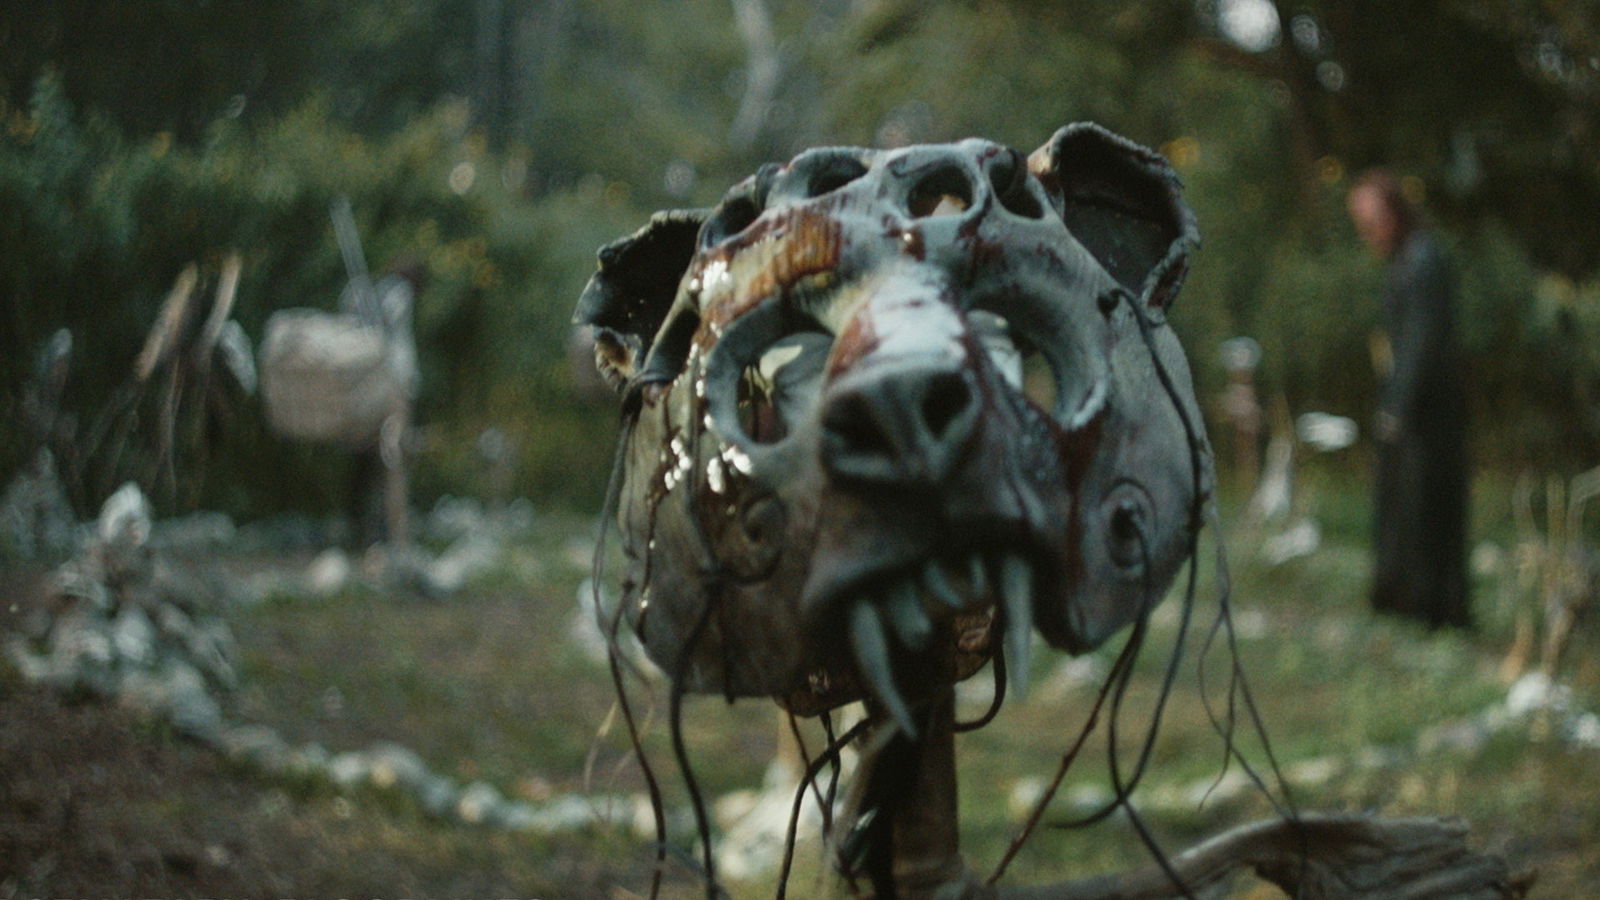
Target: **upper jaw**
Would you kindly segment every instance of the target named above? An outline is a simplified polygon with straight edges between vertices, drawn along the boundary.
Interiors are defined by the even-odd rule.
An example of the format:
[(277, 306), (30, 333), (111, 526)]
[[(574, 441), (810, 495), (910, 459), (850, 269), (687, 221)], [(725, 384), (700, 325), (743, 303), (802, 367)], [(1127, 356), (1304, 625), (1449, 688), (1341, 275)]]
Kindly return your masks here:
[(1058, 574), (1060, 561), (1033, 540), (1006, 540), (998, 532), (985, 539), (944, 542), (921, 547), (903, 542), (886, 546), (886, 552), (867, 551), (843, 556), (816, 555), (801, 605), (810, 614), (812, 639), (846, 651), (855, 685), (875, 699), (878, 708), (905, 733), (916, 735), (918, 716), (913, 712), (935, 686), (968, 677), (998, 650), (1004, 654), (1008, 674), (1019, 693), (1025, 691), (1035, 611)]
[[(1043, 574), (1055, 575), (1061, 563), (1054, 545), (1022, 522), (925, 521), (925, 525), (894, 532), (879, 529), (821, 528), (812, 556), (809, 574), (800, 596), (801, 607), (814, 617), (825, 617), (830, 609), (862, 597), (877, 595), (902, 581), (924, 586), (933, 581), (931, 590), (944, 594), (939, 599), (951, 607), (972, 610), (994, 601), (994, 581), (980, 576), (1008, 557), (1016, 557)], [(938, 590), (941, 582), (950, 585), (954, 593)], [(850, 534), (849, 539), (833, 539), (841, 532)]]

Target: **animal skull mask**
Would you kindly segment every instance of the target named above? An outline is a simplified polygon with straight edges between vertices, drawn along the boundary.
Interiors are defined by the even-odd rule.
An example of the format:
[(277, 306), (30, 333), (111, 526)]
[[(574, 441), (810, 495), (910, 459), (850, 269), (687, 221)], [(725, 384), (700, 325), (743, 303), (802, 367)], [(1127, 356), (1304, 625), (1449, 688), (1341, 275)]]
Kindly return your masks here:
[(889, 150), (817, 148), (738, 183), (714, 210), (659, 212), (641, 231), (601, 249), (599, 268), (580, 300), (577, 321), (594, 327), (601, 370), (626, 391), (617, 511), (626, 563), (620, 607), (651, 657), (686, 690), (773, 698), (807, 715), (870, 696), (910, 732), (919, 700), (974, 671), (998, 649), (1023, 672), (1033, 627), (1058, 649), (1083, 653), (1149, 610), (1188, 555), (1211, 478), (1187, 363), (1164, 315), (1182, 281), (1197, 231), (1164, 159), (1092, 124), (1066, 126), (1030, 157), (983, 139)]

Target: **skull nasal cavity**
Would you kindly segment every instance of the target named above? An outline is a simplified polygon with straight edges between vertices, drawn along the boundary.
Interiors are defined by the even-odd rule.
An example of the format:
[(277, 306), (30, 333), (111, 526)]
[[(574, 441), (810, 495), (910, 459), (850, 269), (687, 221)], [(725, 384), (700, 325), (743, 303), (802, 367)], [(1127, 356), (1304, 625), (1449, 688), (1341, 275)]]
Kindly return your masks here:
[(918, 365), (862, 376), (853, 376), (835, 385), (824, 402), (822, 451), (824, 466), (836, 478), (887, 484), (921, 484), (939, 482), (949, 474), (969, 443), (978, 418), (976, 396), (965, 372), (951, 365)]

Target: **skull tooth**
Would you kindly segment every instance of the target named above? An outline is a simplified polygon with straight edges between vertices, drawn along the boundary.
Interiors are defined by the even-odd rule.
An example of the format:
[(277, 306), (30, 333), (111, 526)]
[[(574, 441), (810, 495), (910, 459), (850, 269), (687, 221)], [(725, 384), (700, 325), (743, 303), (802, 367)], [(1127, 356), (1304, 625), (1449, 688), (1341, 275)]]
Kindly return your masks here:
[(924, 650), (932, 633), (932, 623), (923, 607), (921, 598), (914, 584), (907, 579), (896, 583), (889, 591), (886, 606), (889, 619), (902, 643), (911, 650)]
[(923, 571), (922, 583), (924, 588), (931, 597), (955, 610), (964, 607), (963, 598), (951, 583), (940, 562), (935, 560), (929, 562)]
[(852, 605), (849, 615), (850, 636), (859, 669), (869, 687), (892, 719), (907, 735), (915, 737), (916, 732), (909, 709), (895, 686), (887, 640), (875, 605), (865, 601), (859, 601)]
[(1005, 618), (1005, 633), (1004, 644), (1008, 666), (1019, 697), (1026, 696), (1031, 645), (1033, 572), (1030, 565), (1022, 556), (1007, 554), (1000, 558), (1000, 596)]

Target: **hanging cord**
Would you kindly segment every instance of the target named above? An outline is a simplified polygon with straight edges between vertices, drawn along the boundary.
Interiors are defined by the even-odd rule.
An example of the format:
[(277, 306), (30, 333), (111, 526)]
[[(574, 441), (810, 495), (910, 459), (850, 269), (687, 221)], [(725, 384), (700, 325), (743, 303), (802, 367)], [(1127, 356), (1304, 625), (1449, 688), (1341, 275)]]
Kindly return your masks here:
[[(1035, 828), (1067, 772), (1096, 726), (1099, 714), (1108, 696), (1112, 700), (1107, 732), (1107, 747), (1114, 798), (1088, 816), (1052, 827), (1066, 829), (1086, 827), (1101, 821), (1120, 809), (1128, 815), (1141, 840), (1183, 896), (1192, 898), (1192, 894), (1175, 871), (1132, 804), (1131, 796), (1144, 773), (1158, 728), (1162, 709), (1169, 695), (1182, 646), (1181, 638), (1168, 667), (1156, 710), (1142, 746), (1139, 761), (1130, 780), (1122, 777), (1117, 749), (1121, 707), (1137, 659), (1148, 633), (1148, 612), (1152, 606), (1153, 588), (1148, 579), (1148, 545), (1140, 531), (1141, 552), (1145, 565), (1145, 607), (1098, 695), (1090, 716), (1074, 744), (1065, 755), (1049, 788), (1037, 803), (1029, 821), (989, 880), (990, 885), (995, 883)], [(1188, 607), (1193, 597), (1194, 578), (1191, 574), (1189, 594), (1184, 605)]]
[[(1108, 749), (1116, 794), (1112, 803), (1096, 817), (1103, 817), (1119, 807), (1127, 807), (1129, 798), (1147, 770), (1166, 704), (1171, 694), (1185, 646), (1197, 584), (1197, 568), (1191, 557), (1188, 580), (1177, 639), (1170, 657), (1132, 777), (1121, 791), (1120, 759), (1115, 748), (1124, 697), (1131, 680), (1133, 664), (1148, 635), (1148, 616), (1155, 603), (1154, 589), (1149, 580), (1148, 540), (1142, 531), (1137, 531), (1145, 570), (1144, 582), (1145, 594), (1144, 606), (1135, 633), (1133, 656), (1128, 666), (1122, 669), (1112, 696), (1111, 718), (1108, 725)], [(1079, 827), (1088, 822), (1077, 822), (1067, 827)]]
[(1096, 726), (1101, 711), (1122, 670), (1130, 665), (1137, 652), (1137, 640), (1141, 638), (1143, 621), (1136, 623), (1133, 632), (1116, 659), (1105, 683), (1101, 686), (1088, 718), (1073, 744), (1063, 756), (1056, 773), (1028, 818), (987, 880), (992, 885), (1000, 879), (1011, 862), (1033, 833), (1068, 771)]
[[(837, 771), (839, 755), (844, 748), (865, 732), (873, 720), (869, 717), (859, 721), (837, 738), (831, 741), (818, 758), (809, 765), (799, 788), (796, 793), (790, 816), (785, 842), (785, 852), (780, 869), (776, 900), (785, 900), (788, 881), (791, 873), (796, 842), (799, 816), (805, 794), (809, 786), (820, 773), (823, 766), (831, 763)], [(831, 733), (832, 728), (830, 722), (827, 727)], [(831, 786), (828, 799), (832, 798)]]
[[(1135, 661), (1147, 634), (1147, 616), (1154, 604), (1153, 590), (1147, 582), (1144, 609), (1099, 693), (1086, 724), (1063, 758), (1054, 778), (987, 882), (996, 883), (1035, 828), (1095, 726), (1108, 695), (1113, 703), (1108, 729), (1108, 751), (1115, 798), (1092, 814), (1057, 827), (1077, 828), (1098, 822), (1119, 809), (1125, 810), (1141, 839), (1179, 891), (1190, 894), (1132, 804), (1131, 795), (1146, 770), (1165, 706), (1171, 692), (1192, 618), (1198, 578), (1198, 537), (1203, 524), (1210, 523), (1216, 536), (1221, 611), (1203, 644), (1197, 666), (1204, 684), (1204, 660), (1219, 630), (1226, 630), (1231, 660), (1227, 720), (1219, 722), (1202, 687), (1202, 699), (1211, 721), (1225, 739), (1227, 758), (1236, 758), (1281, 816), (1285, 811), (1236, 746), (1232, 736), (1236, 704), (1241, 697), (1287, 806), (1286, 818), (1298, 822), (1289, 793), (1239, 660), (1229, 605), (1229, 584), (1215, 505), (1205, 499), (1203, 440), (1156, 348), (1151, 320), (1129, 294), (1120, 291), (1120, 298), (1128, 301), (1161, 385), (1184, 430), (1188, 446), (1194, 495), (1189, 542), (1189, 570), (1177, 642), (1165, 673), (1155, 709), (1131, 778), (1124, 779), (1116, 749), (1120, 711)], [(1141, 530), (1138, 534), (1147, 577), (1149, 569), (1147, 537)]]
[[(831, 840), (833, 832), (832, 810), (842, 775), (842, 766), (840, 754), (836, 753), (831, 757), (829, 780), (823, 805), (823, 837), (825, 841)], [(832, 746), (836, 739), (832, 711), (826, 711), (820, 716), (827, 746)]]
[[(1204, 438), (1181, 401), (1171, 376), (1155, 347), (1152, 323), (1144, 309), (1127, 297), (1139, 325), (1140, 333), (1163, 388), (1183, 426), (1190, 445), (1191, 466), (1196, 490), (1190, 545), (1192, 567), (1197, 566), (1198, 532), (1204, 522), (1213, 527), (1219, 610), (1218, 617), (1200, 652), (1197, 667), (1200, 677), (1202, 703), (1213, 725), (1217, 724), (1204, 689), (1204, 659), (1218, 631), (1226, 631), (1230, 660), (1228, 725), (1218, 730), (1224, 739), (1227, 754), (1235, 757), (1252, 782), (1281, 817), (1292, 823), (1301, 843), (1301, 868), (1305, 867), (1308, 854), (1305, 837), (1295, 804), (1242, 666), (1231, 615), (1231, 582), (1226, 561), (1226, 551), (1217, 505), (1201, 499), (1203, 464), (1201, 453)], [(1283, 801), (1282, 806), (1239, 749), (1232, 738), (1236, 692), (1242, 698), (1252, 728), (1257, 736)], [(1193, 571), (1185, 605), (1192, 601), (1194, 589)]]
[[(1265, 797), (1280, 817), (1298, 823), (1298, 811), (1269, 739), (1239, 659), (1236, 634), (1231, 619), (1231, 610), (1224, 605), (1200, 652), (1201, 694), (1202, 704), (1213, 728), (1224, 740), (1223, 768), (1212, 787), (1221, 782), (1231, 763), (1236, 761), (1248, 779)], [(1208, 687), (1205, 683), (1205, 661), (1218, 633), (1227, 634), (1227, 651), (1230, 657), (1229, 676), (1225, 695), (1227, 702), (1225, 715), (1219, 718), (1211, 704)], [(1261, 744), (1268, 761), (1268, 769), (1283, 796), (1281, 804), (1260, 774), (1239, 749), (1235, 737), (1239, 707), (1241, 700), (1251, 727)]]
[[(812, 760), (806, 747), (805, 741), (799, 725), (798, 717), (786, 710), (785, 718), (791, 734), (796, 744), (803, 772), (810, 771), (812, 764)], [(831, 813), (821, 788), (813, 778), (802, 782), (810, 785), (822, 819), (823, 834), (828, 833), (831, 829)]]
[(1008, 678), (1003, 642), (997, 646), (993, 659), (993, 668), (994, 694), (989, 707), (979, 718), (970, 722), (956, 722), (953, 726), (954, 733), (962, 733), (983, 728), (994, 720), (1004, 703), (1007, 694)]
[[(1127, 292), (1117, 292), (1135, 312), (1148, 351), (1184, 427), (1188, 446), (1196, 508), (1192, 508), (1189, 541), (1189, 572), (1177, 642), (1165, 672), (1157, 702), (1131, 778), (1123, 783), (1115, 750), (1122, 703), (1136, 662), (1148, 633), (1148, 617), (1158, 599), (1149, 578), (1148, 540), (1142, 529), (1137, 531), (1144, 563), (1144, 598), (1132, 631), (1098, 695), (1083, 729), (1062, 759), (1054, 777), (1037, 802), (1029, 818), (988, 880), (992, 884), (997, 882), (1023, 845), (1031, 836), (1097, 723), (1108, 694), (1112, 701), (1112, 713), (1108, 728), (1108, 749), (1111, 757), (1115, 794), (1112, 800), (1088, 816), (1054, 827), (1077, 828), (1094, 824), (1122, 807), (1134, 815), (1129, 798), (1145, 772), (1182, 657), (1197, 591), (1197, 568), (1195, 560), (1201, 517), (1197, 508), (1202, 502), (1204, 469), (1199, 440), (1157, 354), (1146, 322)], [(1171, 872), (1164, 855), (1147, 841), (1165, 869)]]
[[(608, 664), (619, 708), (623, 715), (632, 749), (646, 783), (656, 836), (655, 863), (653, 867), (649, 899), (654, 900), (659, 896), (667, 853), (666, 817), (660, 785), (644, 749), (640, 731), (627, 690), (623, 658), (619, 644), (619, 632), (624, 613), (623, 603), (619, 602), (609, 621), (601, 623), (606, 637)], [(591, 570), (592, 597), (597, 621), (602, 615), (601, 586), (603, 582), (608, 539), (620, 502), (626, 453), (637, 421), (639, 396), (638, 387), (631, 387), (624, 399), (620, 435), (604, 502)]]
[[(716, 881), (709, 820), (704, 800), (692, 767), (682, 733), (682, 703), (688, 666), (721, 596), (722, 574), (713, 557), (710, 562), (702, 561), (711, 597), (695, 624), (675, 666), (669, 694), (669, 728), (672, 747), (689, 796), (703, 850), (700, 864), (686, 860), (687, 867), (704, 881), (708, 900), (726, 896)], [(665, 811), (659, 784), (642, 745), (642, 737), (628, 697), (623, 668), (634, 669), (620, 652), (619, 636), (625, 609), (620, 602), (605, 624), (613, 682), (634, 751), (646, 779), (657, 837), (650, 898), (658, 898), (666, 856), (674, 853), (668, 842)], [(605, 553), (610, 529), (619, 507), (625, 457), (638, 418), (645, 382), (633, 382), (625, 392), (622, 429), (603, 512), (591, 576), (596, 614), (600, 615)], [(705, 551), (708, 546), (696, 523), (695, 533)], [(692, 498), (698, 483), (690, 483), (687, 491)]]
[(686, 789), (689, 795), (697, 830), (702, 846), (703, 877), (707, 900), (716, 900), (725, 894), (717, 883), (709, 818), (701, 791), (688, 754), (682, 731), (682, 701), (686, 692), (684, 684), (692, 658), (693, 649), (703, 635), (715, 605), (709, 602), (701, 612), (677, 661), (673, 675), (669, 697), (669, 726), (672, 748)]
[[(832, 845), (834, 834), (833, 808), (842, 776), (842, 750), (853, 739), (848, 735), (842, 739), (837, 738), (833, 718), (833, 710), (826, 710), (819, 715), (824, 734), (824, 756), (819, 758), (829, 766), (828, 786), (819, 801), (822, 820), (821, 835), (825, 846)], [(795, 806), (791, 811), (784, 844), (785, 855), (792, 858), (797, 846), (798, 821), (799, 807)], [(808, 758), (806, 762), (807, 772), (812, 771), (812, 762)], [(802, 780), (815, 784), (815, 776)], [(854, 880), (850, 878), (850, 885), (854, 891)], [(835, 748), (830, 754), (826, 748)], [(865, 720), (856, 724), (861, 726)]]
[[(1125, 785), (1122, 778), (1116, 738), (1121, 705), (1128, 680), (1123, 678), (1113, 701), (1112, 715), (1108, 728), (1108, 758), (1113, 787), (1119, 803), (1139, 837), (1178, 892), (1189, 900), (1194, 900), (1194, 895), (1175, 869), (1133, 804), (1131, 795), (1146, 768), (1177, 665), (1180, 660), (1194, 594), (1196, 564), (1191, 556), (1190, 567), (1191, 577), (1184, 604), (1183, 621), (1177, 641), (1132, 781)], [(1153, 588), (1149, 581), (1149, 546), (1143, 531), (1138, 530), (1139, 544), (1145, 572), (1146, 611), (1147, 616)]]
[[(692, 400), (688, 425), (689, 438), (685, 452), (693, 463), (684, 485), (686, 516), (698, 552), (698, 568), (705, 587), (706, 601), (677, 660), (672, 680), (669, 722), (673, 749), (691, 805), (702, 847), (705, 889), (708, 900), (727, 895), (717, 883), (709, 815), (682, 734), (682, 699), (686, 690), (685, 683), (696, 649), (714, 615), (718, 622), (718, 646), (721, 653), (721, 672), (725, 699), (731, 704), (736, 698), (729, 677), (733, 664), (727, 627), (723, 626), (726, 588), (733, 578), (704, 532), (704, 520), (698, 507), (705, 476), (703, 468), (698, 464), (705, 413), (703, 400)], [(704, 378), (703, 359), (695, 356), (687, 373), (695, 384)]]
[[(720, 626), (725, 608), (722, 600), (731, 577), (705, 534), (697, 505), (704, 478), (700, 465), (693, 465), (683, 490), (691, 532), (699, 552), (698, 569), (706, 588), (707, 602), (699, 614), (673, 666), (669, 696), (669, 727), (671, 744), (690, 802), (702, 851), (700, 864), (688, 864), (703, 881), (709, 900), (727, 896), (716, 880), (710, 817), (687, 748), (682, 729), (683, 699), (695, 650), (708, 631), (714, 615)], [(619, 637), (624, 608), (620, 602), (604, 624), (614, 685), (634, 749), (647, 779), (657, 834), (656, 863), (650, 898), (658, 898), (665, 858), (672, 850), (668, 844), (665, 813), (659, 786), (643, 748), (640, 733), (626, 690), (624, 670), (633, 666), (619, 651)], [(613, 465), (591, 576), (596, 614), (600, 615), (605, 552), (608, 534), (619, 508), (625, 456), (633, 434), (647, 382), (638, 380), (629, 383), (623, 400), (623, 428)], [(735, 697), (729, 677), (733, 666), (725, 627), (719, 629), (724, 695), (731, 701)], [(698, 426), (704, 411), (692, 410), (687, 456), (697, 461), (703, 433)], [(698, 360), (690, 371), (690, 378), (703, 377)], [(837, 763), (835, 759), (834, 785), (837, 780)]]
[[(1201, 700), (1209, 721), (1224, 741), (1223, 769), (1212, 789), (1221, 781), (1231, 759), (1237, 760), (1247, 778), (1266, 799), (1280, 818), (1290, 823), (1300, 848), (1299, 867), (1303, 874), (1310, 856), (1309, 839), (1302, 825), (1298, 808), (1273, 748), (1241, 663), (1231, 611), (1231, 580), (1228, 573), (1224, 547), (1219, 539), (1216, 552), (1219, 589), (1219, 614), (1200, 652), (1198, 666)], [(1227, 693), (1227, 716), (1219, 721), (1211, 704), (1205, 678), (1205, 661), (1219, 631), (1225, 632), (1230, 663)], [(1241, 698), (1251, 726), (1267, 759), (1268, 768), (1282, 798), (1281, 803), (1238, 747), (1234, 739), (1238, 705)], [(1221, 534), (1217, 513), (1214, 507), (1210, 513), (1217, 535)]]

